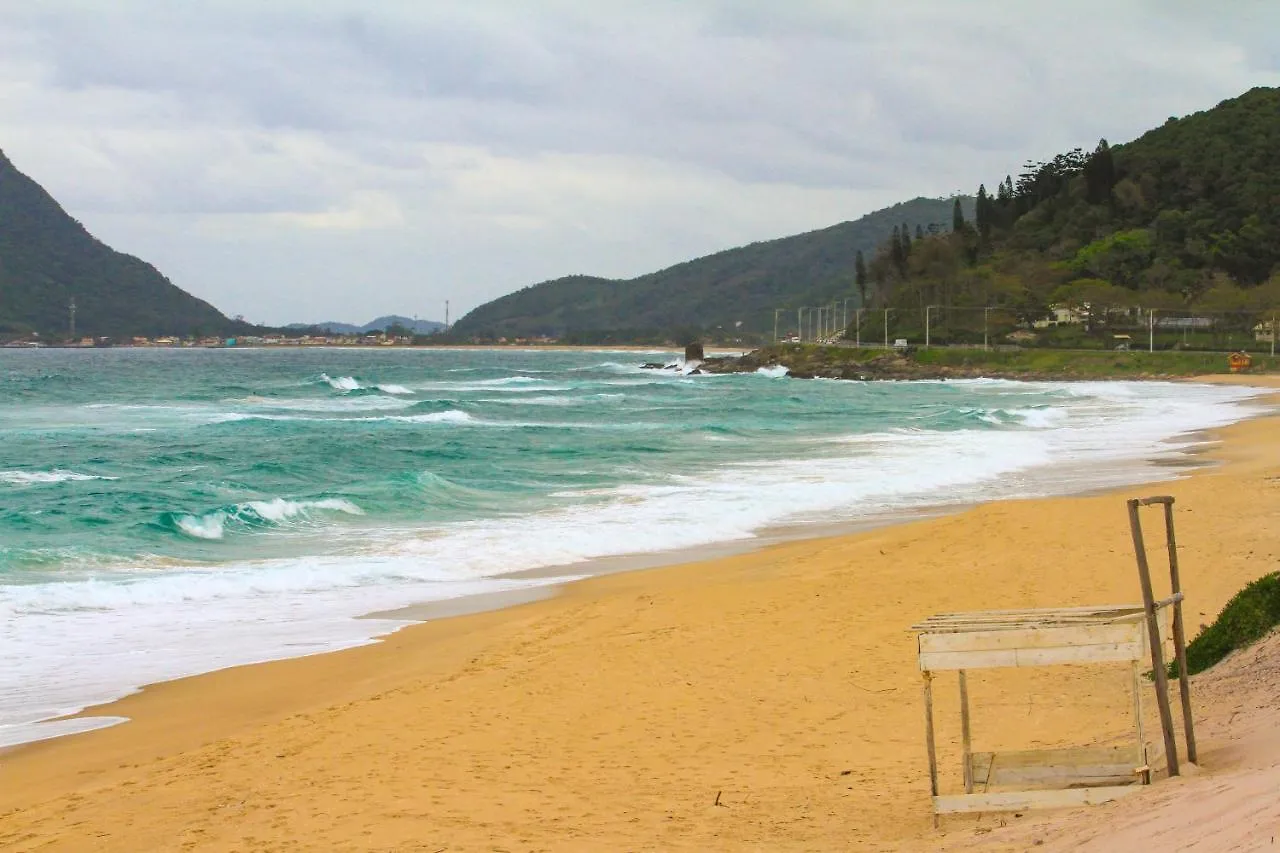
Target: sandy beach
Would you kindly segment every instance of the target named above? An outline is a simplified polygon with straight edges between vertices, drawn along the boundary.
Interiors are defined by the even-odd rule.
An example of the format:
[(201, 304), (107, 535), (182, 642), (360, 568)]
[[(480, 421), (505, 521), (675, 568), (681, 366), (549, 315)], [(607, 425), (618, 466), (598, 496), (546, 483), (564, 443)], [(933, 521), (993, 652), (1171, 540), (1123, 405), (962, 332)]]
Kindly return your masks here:
[[(1123, 498), (1160, 493), (1174, 495), (1189, 629), (1211, 621), (1233, 593), (1280, 562), (1280, 418), (1268, 416), (1223, 429), (1206, 457), (1216, 462), (1174, 482), (1081, 497), (996, 502), (952, 514), (844, 536), (796, 541), (704, 562), (602, 576), (571, 585), (549, 599), (411, 626), (373, 645), (330, 654), (237, 668), (155, 686), (91, 713), (130, 717), (125, 725), (0, 752), (0, 848), (8, 850), (421, 850), (428, 851), (1029, 849), (1123, 848), (1146, 831), (1139, 818), (1163, 807), (1162, 831), (1170, 831), (1172, 814), (1194, 824), (1191, 801), (1212, 811), (1210, 793), (1239, 802), (1241, 787), (1274, 786), (1280, 746), (1265, 724), (1267, 681), (1250, 677), (1260, 666), (1280, 666), (1278, 644), (1259, 646), (1252, 666), (1233, 660), (1193, 681), (1197, 715), (1204, 720), (1201, 771), (1093, 811), (1040, 817), (951, 817), (936, 831), (931, 820), (913, 622), (936, 612), (1140, 601)], [(1061, 668), (989, 672), (972, 679), (975, 749), (1077, 744), (1130, 733), (1127, 667)], [(943, 788), (960, 787), (958, 713), (952, 682), (940, 678), (937, 703)], [(1236, 848), (1280, 834), (1278, 809), (1261, 803)], [(1246, 377), (1249, 384), (1280, 386), (1275, 377)], [(1216, 848), (1201, 819), (1202, 849)]]

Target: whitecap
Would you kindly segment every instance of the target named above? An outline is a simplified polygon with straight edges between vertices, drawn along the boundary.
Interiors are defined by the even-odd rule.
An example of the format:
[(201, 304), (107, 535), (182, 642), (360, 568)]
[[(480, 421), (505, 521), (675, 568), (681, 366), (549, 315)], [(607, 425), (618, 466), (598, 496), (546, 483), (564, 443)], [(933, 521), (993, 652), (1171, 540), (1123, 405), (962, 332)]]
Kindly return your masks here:
[(107, 476), (83, 474), (77, 472), (59, 469), (47, 471), (0, 471), (0, 483), (16, 485), (50, 484), (64, 482), (103, 480), (114, 480), (119, 478)]

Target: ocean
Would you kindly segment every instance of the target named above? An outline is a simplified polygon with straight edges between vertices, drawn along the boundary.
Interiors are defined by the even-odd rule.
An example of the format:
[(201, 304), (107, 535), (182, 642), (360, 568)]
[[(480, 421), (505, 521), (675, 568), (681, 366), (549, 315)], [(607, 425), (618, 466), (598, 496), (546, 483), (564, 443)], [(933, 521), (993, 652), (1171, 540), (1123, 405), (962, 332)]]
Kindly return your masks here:
[(329, 348), (226, 350), (0, 350), (0, 747), (116, 722), (113, 718), (47, 722), (157, 682), (225, 667), (358, 645), (403, 625), (405, 620), (356, 618), (417, 603), (527, 590), (594, 573), (606, 558), (638, 554), (684, 555), (728, 542), (743, 545), (982, 500), (1061, 493), (1174, 476), (1178, 468), (1162, 464), (1203, 440), (1196, 432), (1260, 413), (1257, 389), (1168, 383), (956, 381), (875, 383), (789, 380), (779, 370), (719, 377), (641, 370), (641, 362), (677, 358), (660, 352)]

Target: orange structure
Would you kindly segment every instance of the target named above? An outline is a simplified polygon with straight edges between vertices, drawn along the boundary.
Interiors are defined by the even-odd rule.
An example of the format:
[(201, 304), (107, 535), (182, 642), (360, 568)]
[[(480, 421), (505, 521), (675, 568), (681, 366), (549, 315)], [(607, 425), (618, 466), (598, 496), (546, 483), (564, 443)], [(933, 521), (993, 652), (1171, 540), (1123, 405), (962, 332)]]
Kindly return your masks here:
[(1228, 357), (1229, 368), (1230, 372), (1235, 373), (1241, 372), (1247, 370), (1251, 365), (1251, 356), (1245, 352), (1234, 352)]

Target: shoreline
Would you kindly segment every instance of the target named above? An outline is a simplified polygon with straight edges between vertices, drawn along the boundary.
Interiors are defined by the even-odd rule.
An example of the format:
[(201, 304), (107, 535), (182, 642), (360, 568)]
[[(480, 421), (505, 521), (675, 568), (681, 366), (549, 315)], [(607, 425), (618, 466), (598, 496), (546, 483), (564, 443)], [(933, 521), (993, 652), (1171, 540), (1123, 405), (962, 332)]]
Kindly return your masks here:
[[(156, 685), (93, 711), (118, 710), (131, 724), (0, 751), (0, 840), (20, 840), (25, 826), (73, 846), (85, 822), (108, 835), (103, 849), (140, 849), (171, 844), (184, 818), (183, 794), (201, 801), (269, 783), (243, 774), (264, 766), (283, 781), (333, 773), (352, 783), (355, 766), (388, 760), (407, 781), (414, 776), (397, 743), (402, 735), (433, 757), (421, 767), (432, 802), (449, 801), (433, 818), (400, 814), (386, 823), (402, 829), (412, 825), (464, 847), (498, 837), (588, 849), (601, 838), (636, 846), (700, 848), (769, 838), (772, 848), (829, 847), (839, 837), (884, 844), (931, 846), (919, 782), (923, 768), (907, 624), (934, 608), (972, 601), (990, 582), (925, 589), (963, 565), (1013, 585), (1004, 591), (1021, 604), (1087, 603), (1108, 597), (1117, 580), (1081, 558), (1101, 543), (1068, 536), (1057, 544), (1095, 583), (1090, 589), (1064, 578), (1020, 579), (1018, 544), (1038, 543), (1046, 561), (1062, 560), (1044, 540), (1062, 537), (1063, 524), (1046, 524), (1045, 513), (1114, 519), (1117, 488), (1100, 495), (996, 500), (950, 514), (857, 533), (776, 543), (752, 552), (694, 563), (594, 577), (564, 587), (553, 597), (493, 611), (409, 626), (369, 646), (225, 670)], [(1214, 430), (1213, 467), (1194, 467), (1174, 491), (1191, 495), (1178, 538), (1197, 549), (1196, 534), (1226, 517), (1241, 526), (1262, 492), (1250, 454), (1276, 454), (1269, 437), (1279, 420), (1270, 414)], [(272, 808), (288, 806), (290, 832), (321, 832), (336, 844), (358, 823), (391, 846), (401, 836), (343, 809), (333, 789), (313, 792), (344, 819), (331, 826), (304, 819), (319, 808), (285, 795), (287, 787), (258, 792)], [(1221, 606), (1250, 567), (1232, 554), (1232, 569), (1210, 578), (1192, 561), (1186, 577), (1198, 612)], [(627, 712), (610, 720), (616, 730), (657, 725), (655, 739), (606, 733), (591, 717), (576, 719), (591, 737), (562, 726), (578, 705), (559, 703), (556, 687), (603, 715), (619, 702)], [(813, 787), (813, 763), (851, 767), (861, 806)], [(687, 800), (692, 776), (705, 777), (709, 764), (728, 795), (729, 813)], [(511, 738), (530, 738), (554, 752), (558, 740), (540, 722), (583, 749), (579, 760), (550, 761), (557, 773), (546, 776), (545, 758)], [(529, 813), (523, 819), (503, 817), (502, 804), (536, 801), (571, 813), (577, 829)], [(847, 716), (856, 706), (873, 717), (903, 717), (888, 743)], [(448, 698), (453, 685), (532, 667), (541, 658), (556, 659), (517, 685), (499, 677)], [(439, 693), (445, 704), (482, 714), (480, 726), (448, 716), (420, 718)], [(637, 804), (621, 793), (635, 782), (615, 773), (618, 762), (649, 768)], [(478, 756), (505, 755), (519, 780), (488, 770), (471, 779)], [(602, 781), (624, 816), (611, 822), (588, 802)], [(745, 796), (769, 818), (745, 829), (730, 818)], [(1046, 709), (1050, 732), (1071, 733), (1081, 722)], [(838, 646), (878, 657), (880, 669), (834, 655)], [(918, 566), (920, 591), (901, 587), (899, 565)], [(356, 784), (361, 796), (390, 804), (396, 792)], [(144, 804), (171, 803), (156, 814), (141, 814), (130, 798), (141, 791)], [(591, 674), (612, 664), (617, 678), (595, 690)], [(255, 838), (274, 837), (255, 806)], [(1124, 548), (1109, 523), (1101, 544)], [(761, 694), (747, 687), (763, 674), (772, 687)], [(791, 825), (800, 809), (820, 826)], [(662, 656), (672, 634), (690, 641)], [(982, 567), (978, 554), (1002, 563), (1001, 572)], [(984, 540), (1011, 539), (989, 555)], [(356, 758), (353, 742), (381, 756)], [(806, 642), (814, 632), (844, 645)], [(1122, 589), (1134, 585), (1124, 555)], [(281, 768), (262, 751), (280, 748)], [(824, 738), (805, 735), (809, 724), (826, 731)], [(1248, 495), (1224, 480), (1252, 483)], [(683, 722), (671, 729), (654, 722), (654, 717)], [(690, 706), (681, 674), (699, 700)], [(767, 726), (757, 716), (767, 709), (777, 711)], [(449, 755), (460, 764), (455, 774), (441, 760)], [(789, 631), (762, 631), (769, 619)], [(228, 825), (245, 827), (245, 808)], [(202, 832), (221, 832), (199, 816)], [(905, 707), (891, 714), (884, 696)], [(666, 668), (644, 664), (656, 653)], [(809, 712), (816, 702), (833, 718)]]
[[(1071, 472), (1072, 462), (1055, 462), (1015, 473), (1031, 475), (1030, 492), (959, 497), (939, 502), (881, 510), (854, 517), (831, 519), (808, 518), (769, 524), (756, 530), (753, 537), (712, 542), (669, 550), (639, 552), (592, 558), (583, 562), (553, 564), (488, 576), (490, 580), (540, 581), (545, 583), (527, 588), (475, 593), (452, 598), (418, 601), (358, 614), (351, 618), (387, 623), (361, 640), (300, 655), (282, 655), (132, 686), (127, 693), (88, 705), (79, 710), (25, 725), (46, 729), (41, 736), (23, 741), (0, 744), (0, 756), (36, 743), (83, 734), (131, 722), (128, 716), (111, 713), (116, 704), (158, 685), (245, 666), (331, 654), (380, 642), (401, 630), (426, 621), (500, 610), (553, 597), (575, 583), (612, 574), (674, 567), (751, 554), (786, 543), (844, 537), (960, 513), (986, 503), (1104, 494), (1118, 488), (1178, 480), (1199, 467), (1214, 464), (1204, 456), (1215, 441), (1212, 429), (1197, 429), (1165, 438), (1146, 456), (1107, 460), (1083, 477)], [(1265, 411), (1247, 415), (1245, 419), (1267, 416)], [(1218, 377), (1205, 377), (1207, 383)]]

